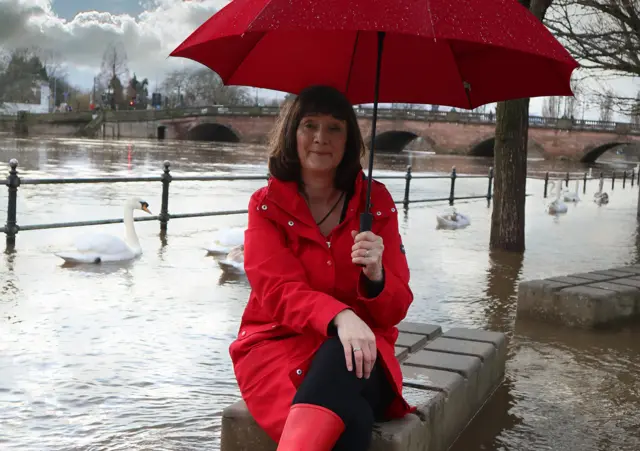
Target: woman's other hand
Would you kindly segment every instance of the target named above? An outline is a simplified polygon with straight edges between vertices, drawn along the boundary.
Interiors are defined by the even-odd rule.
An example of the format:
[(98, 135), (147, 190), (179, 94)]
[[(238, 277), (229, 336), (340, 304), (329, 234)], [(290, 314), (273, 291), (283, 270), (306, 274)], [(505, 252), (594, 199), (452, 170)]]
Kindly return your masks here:
[(382, 255), (384, 250), (384, 246), (382, 238), (369, 231), (359, 233), (356, 231), (351, 231), (354, 241), (352, 248), (352, 263), (364, 265), (363, 272), (368, 279), (375, 282), (383, 281), (383, 276)]
[(366, 323), (361, 319), (351, 310), (347, 309), (342, 311), (335, 316), (333, 322), (337, 329), (339, 339), (343, 345), (347, 368), (351, 372), (354, 366), (353, 360), (355, 360), (356, 377), (360, 378), (364, 377), (369, 378), (377, 356), (376, 340), (374, 334)]

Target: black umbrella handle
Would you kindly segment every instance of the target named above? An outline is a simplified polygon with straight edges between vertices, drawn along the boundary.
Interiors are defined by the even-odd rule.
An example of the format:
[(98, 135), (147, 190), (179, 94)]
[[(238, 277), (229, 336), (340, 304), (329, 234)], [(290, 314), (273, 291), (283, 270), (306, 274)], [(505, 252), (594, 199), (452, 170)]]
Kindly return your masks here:
[[(372, 228), (373, 216), (370, 212), (365, 212), (360, 214), (360, 232), (371, 231)], [(362, 267), (366, 266), (362, 264), (358, 264), (358, 266)]]
[(360, 232), (371, 231), (372, 228), (373, 216), (370, 212), (363, 212), (360, 216)]

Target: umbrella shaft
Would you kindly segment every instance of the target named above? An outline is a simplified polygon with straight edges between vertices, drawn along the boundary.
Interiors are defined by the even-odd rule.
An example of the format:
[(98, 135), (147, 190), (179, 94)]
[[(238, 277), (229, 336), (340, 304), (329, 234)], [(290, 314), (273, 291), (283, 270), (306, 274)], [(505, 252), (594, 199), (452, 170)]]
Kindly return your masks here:
[(381, 68), (381, 64), (384, 42), (385, 32), (378, 32), (378, 51), (376, 68), (374, 100), (370, 148), (369, 159), (368, 172), (367, 189), (365, 213), (370, 213), (371, 194), (372, 174), (374, 159), (377, 116)]

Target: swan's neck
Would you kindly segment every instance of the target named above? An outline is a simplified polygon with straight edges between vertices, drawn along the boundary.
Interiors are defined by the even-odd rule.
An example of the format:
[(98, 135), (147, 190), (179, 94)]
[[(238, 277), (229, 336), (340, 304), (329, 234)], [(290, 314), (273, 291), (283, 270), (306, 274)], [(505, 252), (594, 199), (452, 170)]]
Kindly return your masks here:
[(124, 212), (125, 236), (126, 241), (129, 246), (135, 249), (140, 249), (140, 245), (139, 240), (137, 234), (135, 230), (133, 218), (133, 211), (130, 207), (125, 207)]

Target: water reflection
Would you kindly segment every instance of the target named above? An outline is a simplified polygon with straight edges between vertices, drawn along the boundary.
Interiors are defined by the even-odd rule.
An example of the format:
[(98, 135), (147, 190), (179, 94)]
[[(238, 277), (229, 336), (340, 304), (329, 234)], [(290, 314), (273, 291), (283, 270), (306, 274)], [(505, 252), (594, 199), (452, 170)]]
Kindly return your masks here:
[(490, 251), (489, 256), (489, 266), (487, 270), (487, 280), (485, 293), (487, 297), (487, 301), (484, 309), (487, 320), (487, 328), (493, 330), (498, 330), (510, 334), (510, 326), (515, 319), (517, 299), (517, 287), (522, 273), (524, 258), (523, 254), (512, 253), (499, 251)]
[[(519, 381), (522, 400), (526, 404), (536, 390), (543, 394), (539, 400), (541, 418), (533, 422), (540, 427), (535, 432), (539, 440), (551, 444), (550, 436), (555, 437), (553, 445), (560, 449), (631, 450), (640, 449), (640, 418), (637, 414), (640, 403), (640, 380), (637, 376), (640, 366), (640, 344), (638, 340), (640, 328), (631, 327), (615, 332), (591, 332), (566, 329), (518, 319), (515, 330), (516, 345), (519, 349), (510, 366)], [(570, 428), (566, 428), (563, 418), (573, 417)], [(597, 403), (593, 399), (593, 393), (598, 393)], [(525, 413), (520, 406), (519, 411)]]
[(476, 417), (454, 444), (449, 451), (492, 450), (506, 449), (520, 450), (529, 449), (528, 445), (521, 448), (512, 447), (513, 443), (501, 443), (500, 436), (508, 433), (523, 425), (525, 419), (514, 413), (516, 401), (513, 395), (514, 389), (514, 381), (508, 375), (496, 390), (484, 408), (484, 412), (491, 412), (491, 415), (482, 414)]
[(80, 264), (68, 262), (63, 262), (60, 266), (60, 268), (64, 268), (65, 270), (78, 273), (78, 276), (93, 277), (101, 277), (105, 275), (124, 274), (130, 274), (130, 271), (134, 266), (137, 259), (114, 262), (107, 262), (99, 264)]
[[(239, 397), (228, 353), (250, 291), (246, 276), (221, 270), (217, 258), (204, 250), (220, 230), (246, 226), (246, 215), (170, 220), (166, 232), (155, 222), (135, 222), (143, 252), (138, 260), (122, 264), (66, 267), (53, 253), (69, 247), (79, 228), (19, 232), (15, 250), (3, 253), (0, 272), (0, 442), (11, 449), (218, 449), (221, 410)], [(524, 256), (488, 251), (491, 211), (483, 199), (456, 202), (457, 210), (471, 217), (471, 226), (460, 230), (436, 230), (436, 214), (449, 210), (447, 202), (413, 204), (400, 215), (400, 230), (407, 253), (415, 298), (407, 320), (441, 324), (444, 330), (455, 326), (491, 328), (509, 334), (507, 380), (455, 446), (456, 451), (552, 449), (581, 450), (640, 449), (638, 437), (640, 330), (629, 328), (620, 332), (595, 335), (515, 321), (517, 283), (521, 280), (613, 267), (639, 261), (640, 237), (636, 213), (638, 188), (616, 186), (608, 205), (600, 207), (591, 202), (598, 181), (590, 180), (582, 202), (558, 219), (546, 214), (542, 179), (533, 177), (527, 181), (526, 224), (527, 250)], [(161, 176), (163, 160), (170, 160), (172, 174), (266, 174), (264, 147), (167, 142), (1, 138), (0, 160), (18, 157), (22, 177)], [(134, 194), (145, 198), (157, 213), (161, 204), (160, 182), (121, 184), (20, 186), (18, 201), (19, 225), (121, 217), (123, 202)], [(171, 182), (169, 213), (185, 213), (246, 208), (250, 194), (265, 183), (261, 180), (245, 182)], [(410, 163), (415, 173), (448, 173), (454, 165), (460, 173), (488, 174), (491, 159), (415, 153), (376, 156), (374, 174), (403, 174)], [(412, 180), (411, 199), (448, 197), (450, 180)], [(583, 173), (587, 167), (579, 163), (530, 160), (529, 174), (538, 177), (548, 171)], [(457, 196), (486, 195), (487, 178), (456, 180)], [(404, 196), (404, 180), (383, 180), (397, 200)], [(122, 223), (90, 228), (121, 236)], [(6, 190), (0, 190), (0, 219), (6, 216)], [(603, 170), (619, 163), (598, 162)]]

